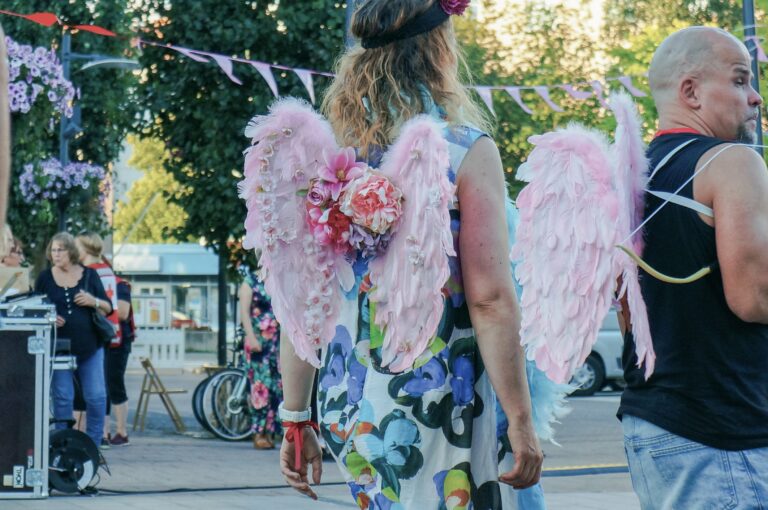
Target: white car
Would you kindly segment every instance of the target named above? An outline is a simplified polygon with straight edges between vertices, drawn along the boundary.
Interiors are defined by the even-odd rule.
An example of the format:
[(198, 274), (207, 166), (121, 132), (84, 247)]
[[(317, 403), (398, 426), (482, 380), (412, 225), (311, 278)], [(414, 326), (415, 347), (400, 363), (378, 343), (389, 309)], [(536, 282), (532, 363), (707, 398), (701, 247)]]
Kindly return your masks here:
[(624, 385), (622, 360), (623, 340), (619, 327), (617, 315), (612, 308), (605, 319), (599, 332), (597, 340), (585, 362), (575, 373), (570, 382), (580, 387), (571, 394), (577, 396), (589, 396), (602, 389), (605, 385), (609, 385), (614, 389), (622, 389)]

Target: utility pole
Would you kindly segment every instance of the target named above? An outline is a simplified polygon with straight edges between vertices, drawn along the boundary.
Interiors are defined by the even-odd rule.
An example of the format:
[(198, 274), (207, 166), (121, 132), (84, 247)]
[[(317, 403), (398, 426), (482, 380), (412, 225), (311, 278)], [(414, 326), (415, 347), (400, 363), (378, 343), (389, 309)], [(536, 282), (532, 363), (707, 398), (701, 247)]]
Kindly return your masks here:
[[(71, 35), (65, 29), (62, 35), (61, 55), (60, 55), (63, 71), (63, 76), (66, 81), (70, 81), (71, 41)], [(65, 133), (68, 124), (66, 116), (62, 115), (60, 124), (59, 143), (59, 157), (62, 167), (69, 163), (69, 140)], [(68, 204), (60, 196), (57, 202), (58, 216), (58, 232), (64, 232), (66, 228), (66, 209)]]
[(351, 22), (352, 16), (356, 7), (357, 0), (347, 0), (346, 16), (345, 29), (345, 44), (346, 48), (350, 48), (354, 43), (354, 39), (351, 33)]
[[(753, 0), (744, 0), (742, 5), (743, 15), (744, 34), (745, 40), (749, 41), (748, 46), (751, 55), (752, 81), (753, 88), (759, 93), (759, 71), (757, 55), (757, 44), (755, 27), (754, 6)], [(764, 142), (763, 137), (761, 120), (762, 116), (759, 108), (756, 129), (757, 141), (757, 145), (762, 146)], [(755, 147), (758, 153), (763, 156), (763, 147)]]

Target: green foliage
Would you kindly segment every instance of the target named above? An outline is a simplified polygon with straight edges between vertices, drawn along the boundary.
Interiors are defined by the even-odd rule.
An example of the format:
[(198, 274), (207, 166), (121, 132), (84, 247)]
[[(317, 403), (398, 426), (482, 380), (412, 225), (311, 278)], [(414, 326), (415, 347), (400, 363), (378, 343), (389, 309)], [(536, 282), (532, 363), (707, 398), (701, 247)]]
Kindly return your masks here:
[[(469, 68), (476, 84), (488, 85), (555, 85), (602, 78), (605, 73), (595, 58), (594, 41), (585, 35), (589, 33), (589, 22), (579, 11), (559, 5), (504, 3), (487, 4), (483, 20), (461, 19), (456, 22), (458, 36), (464, 47)], [(593, 126), (601, 126), (607, 122), (606, 115), (595, 98), (577, 102), (561, 89), (550, 87), (551, 99), (565, 110), (561, 113), (551, 110), (533, 90), (521, 91), (522, 99), (533, 112), (530, 116), (504, 91), (496, 91), (493, 96), (496, 119), (495, 141), (499, 147), (512, 195), (516, 196), (523, 183), (514, 180), (514, 173), (533, 147), (527, 140), (531, 135), (544, 133), (575, 120)]]
[[(234, 72), (243, 82), (242, 87), (234, 83), (215, 65), (195, 62), (175, 52), (147, 46), (140, 59), (146, 71), (139, 93), (141, 106), (152, 115), (144, 126), (149, 135), (163, 141), (173, 157), (165, 161), (165, 166), (184, 191), (169, 198), (187, 212), (189, 220), (173, 234), (179, 238), (203, 238), (217, 250), (223, 250), (228, 257), (233, 250), (226, 240), (239, 238), (243, 235), (244, 205), (237, 195), (236, 182), (242, 178), (243, 150), (249, 141), (242, 135), (246, 123), (253, 115), (266, 112), (268, 106), (274, 99), (268, 87), (256, 70), (246, 64), (235, 64)], [(329, 70), (343, 45), (344, 5), (331, 0), (316, 0), (300, 2), (258, 2), (203, 0), (192, 2), (168, 2), (157, 0), (141, 0), (139, 10), (146, 14), (141, 21), (152, 40), (158, 38), (178, 45), (262, 61), (312, 69)], [(281, 95), (306, 96), (306, 92), (295, 74), (275, 72)], [(317, 97), (321, 97), (326, 80), (316, 76)]]
[[(110, 163), (117, 158), (123, 140), (137, 117), (138, 108), (133, 96), (136, 80), (132, 74), (123, 70), (94, 68), (79, 72), (84, 61), (74, 61), (71, 66), (71, 80), (81, 91), (82, 120), (84, 132), (70, 144), (70, 159), (74, 161), (87, 161), (110, 168)], [(119, 33), (129, 33), (131, 18), (127, 0), (95, 0), (87, 2), (52, 2), (44, 0), (8, 0), (3, 3), (3, 9), (23, 13), (42, 12), (55, 12), (64, 23), (81, 24), (96, 24)], [(59, 129), (58, 119), (52, 120), (46, 113), (32, 111), (26, 115), (13, 114), (12, 181), (17, 184), (22, 165), (51, 156), (59, 157), (58, 133)], [(25, 203), (16, 187), (12, 192), (9, 215), (9, 221), (15, 232), (33, 252), (31, 257), (39, 267), (43, 263), (42, 250), (47, 240), (57, 229), (58, 213), (46, 205)], [(58, 49), (61, 38), (61, 27), (43, 27), (21, 18), (4, 16), (2, 21), (5, 32), (20, 43)], [(72, 36), (72, 52), (88, 54), (96, 53), (111, 56), (132, 57), (128, 39), (104, 37), (80, 31)], [(71, 204), (66, 211), (70, 219), (68, 229), (75, 231), (98, 226), (100, 218), (94, 218), (95, 210), (92, 204)]]
[(182, 193), (182, 189), (165, 167), (165, 163), (170, 157), (163, 144), (158, 140), (149, 138), (145, 139), (129, 136), (128, 143), (132, 149), (132, 155), (128, 162), (130, 166), (144, 172), (143, 176), (134, 183), (127, 195), (128, 200), (117, 202), (114, 220), (114, 237), (116, 243), (173, 243), (179, 241), (172, 235), (187, 222), (188, 216), (180, 206), (170, 202), (171, 197), (177, 196)]

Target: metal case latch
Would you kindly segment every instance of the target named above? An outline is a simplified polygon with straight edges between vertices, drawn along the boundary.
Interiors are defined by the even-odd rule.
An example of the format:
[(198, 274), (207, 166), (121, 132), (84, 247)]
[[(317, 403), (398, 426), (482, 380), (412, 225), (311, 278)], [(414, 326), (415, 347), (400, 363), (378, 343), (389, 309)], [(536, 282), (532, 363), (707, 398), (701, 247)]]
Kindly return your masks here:
[(7, 317), (12, 318), (23, 318), (25, 315), (25, 306), (18, 304), (13, 304), (8, 307), (7, 312)]
[(28, 338), (28, 353), (33, 355), (44, 354), (46, 351), (45, 347), (46, 343), (46, 339), (43, 337), (36, 336), (32, 336)]

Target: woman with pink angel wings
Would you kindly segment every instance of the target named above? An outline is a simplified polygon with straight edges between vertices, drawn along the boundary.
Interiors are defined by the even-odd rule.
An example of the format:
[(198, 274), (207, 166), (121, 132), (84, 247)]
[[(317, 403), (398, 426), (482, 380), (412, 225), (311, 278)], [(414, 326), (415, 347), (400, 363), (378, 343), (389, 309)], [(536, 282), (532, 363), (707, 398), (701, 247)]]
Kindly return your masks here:
[[(530, 487), (539, 481), (543, 456), (532, 423), (524, 354), (520, 344), (518, 306), (508, 263), (504, 175), (497, 147), (480, 129), (488, 124), (457, 77), (462, 60), (449, 17), (463, 14), (469, 0), (366, 0), (356, 10), (350, 29), (359, 42), (343, 55), (322, 106), (328, 121), (297, 100), (278, 101), (266, 116), (253, 118), (245, 133), (254, 140), (246, 152), (245, 175), (239, 190), (248, 207), (245, 246), (260, 250), (260, 273), (280, 324), (284, 400), (278, 411), (286, 433), (279, 453), (282, 473), (290, 486), (312, 498), (318, 497), (309, 482), (320, 483), (322, 463), (318, 431), (343, 472), (355, 503), (362, 509), (516, 508), (516, 490)], [(495, 409), (497, 400), (508, 421), (505, 432), (514, 453), (514, 465), (499, 467)], [(311, 421), (312, 382), (318, 369), (318, 424)]]

